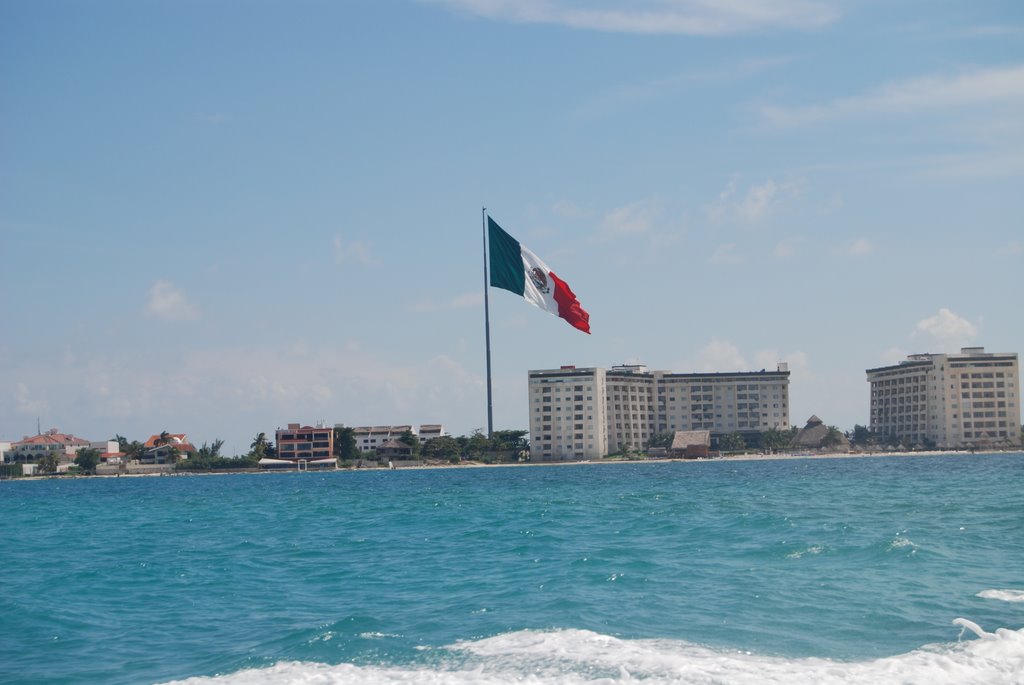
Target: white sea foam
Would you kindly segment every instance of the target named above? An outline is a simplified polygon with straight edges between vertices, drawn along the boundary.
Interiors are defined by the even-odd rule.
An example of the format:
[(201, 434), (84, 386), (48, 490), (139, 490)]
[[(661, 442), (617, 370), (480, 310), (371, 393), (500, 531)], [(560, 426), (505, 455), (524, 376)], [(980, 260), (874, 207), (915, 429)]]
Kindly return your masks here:
[(541, 631), (520, 631), (477, 641), (461, 642), (448, 648), (453, 655), (450, 667), (330, 665), (304, 662), (282, 662), (267, 668), (241, 671), (233, 674), (176, 681), (190, 685), (279, 685), (283, 683), (327, 685), (358, 682), (376, 685), (411, 683), (430, 685), (496, 685), (510, 682), (561, 685), (616, 685), (721, 684), (752, 685), (810, 682), (832, 684), (920, 683), (930, 685), (973, 683), (1020, 685), (1024, 671), (1024, 630), (999, 629), (990, 634), (963, 618), (957, 625), (972, 624), (986, 639), (927, 646), (902, 655), (869, 661), (843, 662), (817, 658), (790, 659), (711, 649), (685, 642), (662, 640), (624, 640), (583, 630)]
[(820, 545), (812, 545), (804, 549), (797, 550), (786, 555), (787, 558), (792, 559), (799, 559), (806, 555), (817, 555), (823, 553), (826, 549)]
[(910, 539), (898, 533), (890, 543), (888, 549), (890, 551), (906, 548), (910, 548), (911, 554), (916, 553), (918, 546)]
[(976, 596), (982, 598), (999, 600), (1009, 602), (1024, 602), (1024, 590), (1000, 589), (989, 589), (978, 593)]

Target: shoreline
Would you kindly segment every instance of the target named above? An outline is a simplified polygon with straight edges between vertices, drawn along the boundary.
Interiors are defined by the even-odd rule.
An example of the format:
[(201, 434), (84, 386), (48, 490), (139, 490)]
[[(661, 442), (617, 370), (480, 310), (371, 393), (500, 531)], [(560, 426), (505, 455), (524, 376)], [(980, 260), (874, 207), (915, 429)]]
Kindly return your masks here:
[[(593, 465), (684, 463), (741, 462), (783, 460), (787, 461), (862, 458), (913, 457), (923, 458), (943, 456), (966, 455), (1024, 454), (1024, 449), (983, 451), (953, 450), (887, 452), (786, 453), (776, 454), (744, 453), (697, 459), (676, 458), (618, 459), (501, 463), (464, 462), (457, 464), (441, 463), (398, 467), (398, 471), (524, 467), (547, 467)], [(390, 471), (387, 467), (369, 468), (343, 468), (303, 471), (289, 469), (259, 470), (247, 469), (208, 471), (171, 471), (152, 473), (81, 475), (63, 475), (49, 474), (0, 479), (0, 481), (26, 481), (72, 479), (101, 479), (197, 476), (213, 476), (308, 473), (312, 474), (344, 471), (351, 472), (367, 472)]]

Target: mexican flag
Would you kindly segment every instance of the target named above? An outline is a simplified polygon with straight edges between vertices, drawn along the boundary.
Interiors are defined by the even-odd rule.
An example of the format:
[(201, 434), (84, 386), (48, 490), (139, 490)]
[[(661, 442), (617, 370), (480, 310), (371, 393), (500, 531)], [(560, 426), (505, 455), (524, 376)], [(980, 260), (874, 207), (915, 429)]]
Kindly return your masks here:
[(567, 283), (558, 278), (545, 263), (488, 217), (488, 229), (490, 281), (491, 286), (508, 290), (522, 297), (528, 302), (563, 319), (576, 328), (590, 334), (589, 315), (582, 307)]

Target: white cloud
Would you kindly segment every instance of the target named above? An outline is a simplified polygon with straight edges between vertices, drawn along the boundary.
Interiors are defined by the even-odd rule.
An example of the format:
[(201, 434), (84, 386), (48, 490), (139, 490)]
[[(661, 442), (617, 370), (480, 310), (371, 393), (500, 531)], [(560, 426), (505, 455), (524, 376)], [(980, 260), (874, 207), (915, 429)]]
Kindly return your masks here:
[(189, 301), (182, 290), (169, 281), (156, 281), (150, 289), (144, 311), (146, 316), (170, 322), (179, 322), (199, 319), (199, 309)]
[(709, 343), (702, 348), (684, 364), (683, 368), (692, 369), (701, 373), (745, 371), (762, 369), (775, 371), (779, 362), (788, 363), (793, 379), (808, 380), (812, 377), (808, 355), (802, 351), (796, 351), (781, 355), (776, 349), (764, 349), (756, 351), (753, 355), (753, 362), (749, 363), (736, 344), (730, 341), (713, 337)]
[(708, 217), (713, 221), (718, 222), (727, 218), (731, 208), (735, 203), (733, 199), (736, 192), (736, 180), (732, 178), (726, 186), (718, 195), (714, 203), (708, 209)]
[(893, 365), (905, 360), (911, 354), (905, 349), (893, 346), (884, 350), (881, 356), (883, 366), (884, 365)]
[(785, 200), (800, 194), (804, 185), (802, 181), (777, 182), (771, 178), (760, 184), (751, 185), (740, 198), (737, 192), (736, 182), (734, 178), (719, 194), (715, 202), (708, 210), (709, 219), (717, 222), (733, 218), (742, 222), (750, 224), (758, 223), (765, 219)]
[(737, 207), (737, 214), (742, 218), (751, 222), (759, 220), (765, 216), (778, 193), (779, 189), (775, 182), (770, 180), (759, 186), (752, 186), (743, 200)]
[(577, 29), (644, 34), (723, 35), (773, 29), (816, 29), (836, 21), (840, 14), (837, 3), (820, 0), (778, 0), (768, 3), (757, 0), (735, 0), (712, 2), (705, 0), (634, 0), (627, 5), (613, 0), (583, 2), (579, 0), (420, 0), (444, 5), (472, 14), (494, 20), (522, 23), (555, 24)]
[(49, 409), (49, 404), (43, 399), (34, 396), (26, 384), (22, 382), (16, 383), (15, 402), (15, 408), (18, 413), (33, 416), (37, 416), (48, 413)]
[(710, 372), (742, 370), (747, 368), (747, 363), (736, 345), (730, 341), (713, 338), (706, 346), (699, 350), (696, 356), (691, 360), (689, 367), (698, 372)]
[(1024, 65), (984, 69), (952, 75), (933, 75), (887, 84), (861, 95), (837, 99), (827, 103), (795, 107), (763, 106), (761, 113), (767, 123), (780, 127), (805, 125), (840, 118), (879, 114), (893, 114), (914, 115), (931, 111), (993, 104), (1003, 102), (1024, 103)]
[(639, 201), (622, 206), (611, 211), (604, 217), (599, 234), (600, 239), (608, 240), (623, 236), (634, 236), (648, 232), (659, 211), (651, 202)]
[(870, 255), (874, 250), (874, 246), (866, 239), (862, 238), (858, 238), (840, 248), (840, 253), (853, 257), (862, 257)]
[(944, 352), (950, 352), (957, 351), (960, 347), (968, 345), (977, 335), (978, 331), (975, 325), (946, 308), (940, 308), (937, 314), (919, 321), (916, 325), (913, 337), (922, 338), (938, 345), (937, 351)]
[(346, 245), (341, 235), (335, 235), (332, 241), (335, 263), (340, 264), (353, 260), (363, 264), (370, 264), (373, 262), (368, 244), (361, 241), (355, 241)]
[(758, 350), (754, 356), (754, 368), (772, 371), (776, 370), (779, 363), (786, 363), (791, 373), (791, 379), (807, 381), (813, 378), (807, 353), (802, 351), (796, 351), (785, 354), (781, 354), (775, 349)]
[(710, 83), (718, 87), (725, 83), (744, 79), (789, 64), (793, 59), (785, 56), (746, 60), (684, 71), (657, 78), (616, 86), (595, 95), (573, 110), (570, 117), (586, 120), (608, 115), (671, 95), (700, 84)]
[(795, 237), (787, 237), (777, 243), (773, 249), (772, 256), (778, 259), (788, 259), (795, 256), (797, 246), (803, 241), (799, 238)]
[[(119, 434), (139, 439), (164, 429), (186, 433), (198, 443), (219, 437), (228, 440), (227, 454), (245, 452), (252, 435), (259, 431), (271, 432), (289, 421), (313, 422), (320, 420), (356, 425), (399, 423), (443, 423), (475, 416), (484, 395), (482, 378), (443, 353), (392, 362), (377, 346), (351, 341), (335, 341), (329, 344), (310, 343), (278, 347), (226, 347), (191, 351), (165, 363), (157, 362), (141, 350), (108, 357), (78, 358), (73, 366), (64, 366), (41, 359), (18, 365), (17, 373), (33, 379), (31, 384), (11, 382), (12, 393), (6, 399), (0, 398), (0, 413), (29, 418), (34, 432), (36, 415), (59, 425), (91, 439)], [(0, 379), (13, 377), (9, 368), (0, 366)]]
[(737, 253), (737, 245), (734, 243), (726, 243), (718, 246), (708, 258), (708, 262), (715, 265), (733, 265), (742, 263), (744, 261), (742, 256)]

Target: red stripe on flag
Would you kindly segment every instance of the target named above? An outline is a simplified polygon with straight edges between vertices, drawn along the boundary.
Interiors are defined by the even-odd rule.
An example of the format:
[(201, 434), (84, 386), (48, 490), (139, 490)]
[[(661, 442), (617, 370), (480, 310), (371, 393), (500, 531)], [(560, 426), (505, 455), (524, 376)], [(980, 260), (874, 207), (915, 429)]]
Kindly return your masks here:
[(558, 305), (558, 316), (564, 319), (572, 326), (590, 335), (589, 315), (582, 307), (567, 283), (558, 278), (553, 272), (548, 272), (554, 284), (553, 296)]

